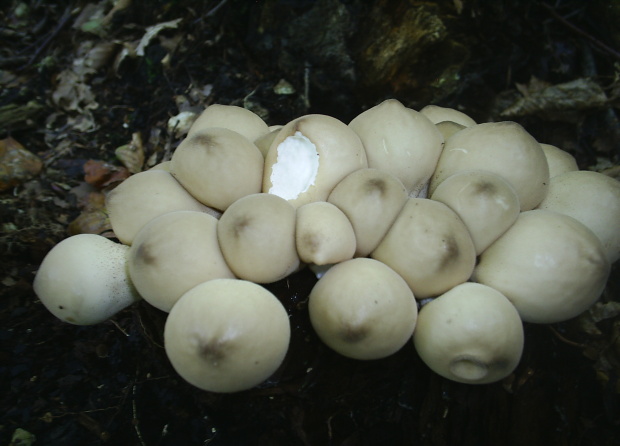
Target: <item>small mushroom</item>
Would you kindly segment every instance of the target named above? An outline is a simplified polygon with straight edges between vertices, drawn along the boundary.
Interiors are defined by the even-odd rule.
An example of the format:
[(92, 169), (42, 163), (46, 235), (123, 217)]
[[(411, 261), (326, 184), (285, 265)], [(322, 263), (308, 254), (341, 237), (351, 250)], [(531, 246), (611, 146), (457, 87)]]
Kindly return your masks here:
[(592, 305), (601, 295), (610, 271), (610, 265), (600, 241), (592, 231), (574, 218), (558, 213), (545, 210), (532, 210), (521, 213), (516, 222), (501, 236), (481, 254), (472, 279), (496, 289), (506, 296), (515, 305), (523, 321), (537, 323), (556, 323), (575, 317)]
[(262, 181), (264, 159), (258, 148), (246, 138), (231, 130), (224, 128), (208, 128), (200, 131), (191, 133), (177, 148), (172, 156), (170, 169), (174, 177), (200, 202), (210, 207), (223, 211), (234, 202), (244, 196), (260, 192)]
[(457, 123), (465, 127), (470, 127), (477, 124), (475, 120), (474, 120), (466, 114), (458, 110), (452, 108), (437, 106), (439, 105), (427, 105), (420, 110), (420, 113), (424, 114), (429, 120), (435, 124), (446, 121)]
[(47, 309), (60, 320), (77, 325), (90, 325), (102, 322), (138, 300), (139, 296), (135, 290), (129, 278), (126, 265), (128, 246), (116, 243), (102, 236), (91, 234), (78, 234), (65, 239), (56, 245), (45, 257), (38, 270), (34, 280), (33, 287), (36, 294)]
[(547, 195), (537, 208), (558, 212), (572, 217), (578, 220), (594, 232), (601, 241), (611, 264), (620, 258), (620, 182), (606, 175), (591, 171), (569, 171), (553, 177), (550, 181), (549, 188)]
[(420, 311), (413, 339), (416, 350), (420, 357), (427, 366), (440, 375), (454, 381), (471, 384), (483, 384), (499, 381), (512, 373), (520, 361), (524, 343), (524, 333), (522, 323), (518, 312), (508, 299), (498, 291), (490, 287), (474, 283), (462, 283), (424, 305)]
[(576, 160), (571, 154), (555, 146), (547, 144), (540, 143), (541, 148), (542, 148), (548, 163), (549, 169), (549, 174), (551, 178), (566, 172), (579, 170)]
[(295, 233), (297, 253), (303, 262), (321, 266), (338, 263), (352, 258), (355, 252), (356, 242), (355, 234), (351, 223), (345, 214), (335, 205), (325, 202), (312, 202), (297, 208)]
[(328, 270), (312, 289), (309, 298), (308, 307), (311, 323), (320, 338), (331, 348), (341, 354), (350, 358), (367, 360), (383, 358), (394, 353), (404, 346), (411, 337), (416, 323), (417, 315), (417, 307), (415, 299), (407, 284), (397, 273), (381, 262), (366, 258), (358, 258), (339, 263)]
[(438, 130), (440, 131), (444, 138), (445, 141), (454, 134), (463, 129), (467, 127), (456, 122), (448, 121), (442, 121), (435, 124)]
[(278, 134), (280, 130), (283, 126), (279, 125), (277, 126), (271, 126), (268, 133), (260, 137), (254, 141), (254, 143), (260, 151), (264, 157), (266, 157), (270, 147), (273, 142)]
[(376, 169), (369, 168), (357, 170), (346, 177), (332, 190), (327, 200), (342, 210), (353, 226), (356, 239), (355, 257), (365, 257), (376, 248), (391, 226), (407, 200), (407, 192), (401, 181), (389, 173)]
[(299, 267), (299, 258), (297, 254), (295, 236), (296, 210), (289, 202), (275, 195), (261, 193), (246, 196), (233, 203), (224, 213), (218, 222), (217, 233), (221, 250), (228, 265), (237, 277), (257, 283), (270, 283), (285, 278)]
[(154, 218), (165, 213), (182, 210), (189, 210), (213, 213), (215, 216), (220, 214), (198, 201), (187, 192), (172, 176), (168, 171), (155, 169), (138, 173), (129, 177), (106, 195), (106, 206), (112, 227), (117, 238), (125, 244), (130, 245), (138, 231), (147, 223)]
[(476, 249), (476, 256), (482, 252), (515, 222), (520, 212), (520, 207), (518, 197), (514, 189), (508, 182), (498, 175), (483, 171), (463, 171), (450, 176), (439, 185), (432, 194), (431, 199), (446, 204), (458, 215), (465, 224), (470, 233)]
[(216, 104), (212, 104), (205, 109), (197, 118), (189, 130), (188, 137), (201, 132), (206, 129), (215, 127), (226, 128), (244, 136), (248, 141), (252, 142), (269, 132), (267, 124), (263, 121), (261, 117), (249, 110), (241, 107), (229, 105)]
[(266, 380), (278, 369), (286, 354), (290, 339), (290, 325), (286, 310), (274, 295), (259, 285), (242, 280), (221, 278), (208, 281), (198, 285), (185, 293), (173, 307), (167, 319), (164, 331), (165, 351), (172, 365), (182, 378), (198, 388), (213, 392), (236, 392), (252, 388)]
[(473, 270), (476, 258), (474, 244), (466, 227), (457, 214), (444, 204), (433, 200), (418, 198), (409, 198), (394, 223), (376, 249), (371, 253), (371, 257), (384, 263), (393, 269), (405, 279), (417, 299), (421, 299), (438, 295), (463, 282), (467, 281)]
[(424, 196), (428, 181), (433, 173), (442, 149), (444, 140), (442, 135), (434, 124), (424, 115), (405, 106), (395, 99), (390, 99), (365, 111), (352, 120), (349, 125), (361, 138), (368, 158), (368, 167), (375, 168), (393, 175), (402, 182), (410, 196)]
[(549, 170), (544, 153), (538, 142), (519, 124), (507, 121), (478, 124), (464, 129), (456, 133), (447, 140), (430, 183), (429, 191), (431, 195), (439, 184), (448, 177), (458, 172), (468, 170), (484, 170), (500, 175), (514, 187), (517, 193), (522, 211), (534, 209), (546, 195), (549, 178)]
[(356, 133), (338, 119), (324, 115), (314, 114), (300, 117), (286, 124), (277, 134), (266, 156), (263, 183), (263, 192), (277, 195), (287, 200), (296, 207), (315, 201), (325, 201), (332, 190), (345, 176), (354, 171), (368, 166), (363, 144)]
[(140, 294), (148, 303), (163, 311), (169, 312), (178, 299), (188, 290), (205, 281), (217, 278), (234, 278), (234, 274), (228, 267), (220, 250), (217, 235), (217, 219), (209, 214), (192, 211), (177, 211), (160, 216), (147, 223), (137, 234), (129, 252), (128, 261), (129, 273), (133, 283)]

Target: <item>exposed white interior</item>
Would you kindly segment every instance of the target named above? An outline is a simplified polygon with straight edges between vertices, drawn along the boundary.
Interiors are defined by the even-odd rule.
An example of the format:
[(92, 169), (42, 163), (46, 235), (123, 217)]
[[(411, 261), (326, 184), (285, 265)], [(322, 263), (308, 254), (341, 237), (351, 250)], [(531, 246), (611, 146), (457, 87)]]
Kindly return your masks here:
[(310, 186), (314, 185), (319, 166), (319, 155), (315, 145), (299, 131), (293, 135), (288, 137), (281, 143), (277, 146), (277, 156), (276, 161), (272, 168), (272, 173), (270, 179), (272, 185), (268, 192), (288, 200), (296, 199), (300, 194), (306, 192)]

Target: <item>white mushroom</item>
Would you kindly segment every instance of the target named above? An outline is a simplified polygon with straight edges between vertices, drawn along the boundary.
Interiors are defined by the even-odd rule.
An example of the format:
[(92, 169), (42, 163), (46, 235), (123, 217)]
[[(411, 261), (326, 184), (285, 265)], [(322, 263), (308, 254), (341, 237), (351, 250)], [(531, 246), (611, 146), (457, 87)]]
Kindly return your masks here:
[(41, 301), (52, 314), (63, 321), (78, 325), (89, 325), (99, 323), (108, 319), (121, 310), (140, 299), (128, 276), (126, 263), (128, 247), (114, 242), (102, 236), (91, 234), (78, 234), (65, 239), (59, 243), (47, 254), (38, 270), (33, 284), (34, 290)]
[(548, 163), (550, 179), (558, 175), (566, 172), (579, 170), (576, 160), (571, 154), (555, 146), (547, 144), (540, 143), (541, 148), (542, 148)]
[(261, 117), (249, 110), (241, 107), (229, 105), (216, 104), (212, 104), (205, 109), (197, 118), (189, 130), (188, 137), (189, 137), (206, 129), (215, 127), (226, 128), (240, 134), (252, 142), (261, 137), (269, 132), (267, 124), (263, 121)]
[(263, 382), (277, 370), (286, 355), (290, 338), (290, 326), (288, 316), (283, 306), (273, 294), (257, 284), (237, 279), (215, 279), (198, 285), (185, 293), (172, 309), (165, 324), (164, 336), (166, 353), (175, 370), (189, 383), (201, 389), (214, 392), (237, 392), (251, 388)]
[(476, 121), (474, 120), (466, 114), (456, 109), (434, 105), (427, 105), (420, 110), (420, 113), (424, 114), (429, 120), (435, 124), (442, 122), (448, 121), (456, 123), (466, 127), (476, 125)]
[(517, 311), (508, 299), (498, 291), (485, 285), (470, 283), (462, 283), (424, 305), (420, 311), (413, 339), (416, 350), (421, 358), (433, 371), (453, 381), (471, 384), (483, 384), (501, 380), (514, 371), (521, 358), (524, 342), (524, 334), (521, 320)]

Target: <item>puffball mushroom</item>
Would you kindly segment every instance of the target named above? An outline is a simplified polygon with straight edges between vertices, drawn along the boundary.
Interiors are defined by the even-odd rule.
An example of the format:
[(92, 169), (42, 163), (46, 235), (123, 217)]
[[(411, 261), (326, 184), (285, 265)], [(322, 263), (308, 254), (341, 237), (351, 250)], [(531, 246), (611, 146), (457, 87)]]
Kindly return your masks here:
[(219, 214), (198, 201), (187, 192), (174, 178), (168, 171), (156, 169), (133, 174), (106, 195), (105, 201), (111, 224), (116, 237), (124, 244), (130, 245), (138, 231), (148, 222), (158, 216), (170, 212), (182, 210), (189, 210)]
[(518, 197), (513, 187), (499, 175), (483, 171), (463, 171), (450, 176), (439, 185), (432, 194), (431, 199), (446, 204), (458, 215), (465, 224), (471, 236), (475, 246), (477, 255), (483, 251), (515, 222), (520, 212), (520, 207)]
[(55, 316), (65, 322), (78, 325), (91, 325), (105, 321), (140, 298), (129, 279), (126, 265), (128, 246), (119, 244), (99, 235), (89, 234), (78, 234), (61, 241), (46, 255), (37, 272), (33, 285), (35, 293), (47, 309)]
[(198, 117), (189, 130), (188, 137), (189, 137), (206, 129), (215, 127), (226, 128), (240, 134), (252, 142), (269, 132), (268, 125), (256, 114), (251, 111), (241, 107), (231, 105), (213, 104), (205, 109)]
[(508, 299), (498, 291), (490, 287), (474, 283), (462, 283), (424, 305), (420, 311), (413, 337), (415, 348), (420, 357), (427, 366), (440, 375), (454, 381), (470, 384), (482, 384), (496, 382), (510, 375), (517, 366), (521, 358), (524, 342), (523, 326), (517, 311)]
[(245, 137), (231, 130), (224, 128), (207, 128), (190, 134), (177, 148), (172, 156), (170, 170), (173, 175), (197, 200), (206, 205), (222, 211), (240, 198), (250, 194), (259, 193), (261, 189), (264, 159), (258, 148)]
[(355, 234), (351, 223), (345, 214), (335, 205), (325, 202), (314, 202), (303, 205), (297, 209), (295, 235), (297, 252), (301, 261), (321, 266), (338, 263), (352, 258), (355, 252), (356, 242)]
[(420, 113), (426, 116), (429, 120), (435, 124), (446, 121), (457, 123), (465, 127), (476, 125), (476, 121), (474, 120), (466, 114), (456, 109), (434, 105), (427, 105), (420, 110)]
[(348, 175), (333, 189), (328, 198), (328, 202), (332, 203), (342, 210), (351, 223), (356, 236), (356, 244), (355, 257), (364, 257), (374, 250), (383, 238), (403, 207), (407, 199), (407, 192), (401, 181), (389, 173), (376, 169), (369, 168), (358, 170)]
[(438, 295), (463, 282), (468, 280), (474, 268), (476, 257), (474, 244), (466, 227), (457, 214), (444, 204), (433, 200), (418, 198), (409, 198), (390, 229), (375, 250), (371, 253), (371, 257), (384, 263), (403, 277), (410, 287), (417, 299), (421, 299)]
[(227, 265), (220, 250), (217, 235), (217, 219), (209, 214), (192, 211), (177, 211), (160, 216), (147, 223), (137, 234), (129, 252), (128, 261), (129, 273), (133, 283), (140, 294), (148, 303), (163, 311), (168, 312), (183, 294), (200, 283), (217, 278), (234, 278), (234, 275)]
[(252, 388), (269, 378), (278, 368), (286, 355), (290, 338), (290, 326), (287, 312), (277, 298), (263, 287), (248, 281), (221, 278), (208, 281), (198, 285), (184, 294), (174, 306), (167, 318), (164, 331), (165, 351), (173, 367), (184, 380), (201, 389), (214, 392), (236, 392)]
[(610, 271), (610, 264), (600, 241), (592, 231), (574, 218), (554, 212), (543, 210), (532, 210), (521, 213), (516, 222), (501, 236), (481, 254), (472, 279), (496, 289), (506, 296), (515, 305), (523, 321), (537, 323), (554, 323), (564, 321), (579, 315), (595, 302), (602, 293)]
[(430, 183), (429, 190), (430, 196), (443, 180), (458, 172), (468, 170), (483, 170), (498, 174), (508, 181), (516, 189), (522, 211), (533, 209), (540, 203), (546, 194), (549, 177), (549, 170), (544, 153), (538, 142), (520, 125), (514, 122), (508, 121), (478, 124), (464, 129), (456, 133), (447, 140)]
[(299, 258), (297, 254), (295, 236), (296, 210), (288, 201), (275, 195), (261, 193), (246, 196), (236, 201), (224, 212), (217, 225), (217, 235), (221, 250), (228, 265), (237, 277), (257, 283), (271, 283), (286, 277), (299, 267)]
[(467, 127), (466, 126), (450, 121), (443, 121), (435, 124), (438, 130), (440, 131), (444, 138), (445, 141), (454, 134), (463, 129)]
[(324, 115), (313, 114), (300, 117), (286, 124), (277, 134), (266, 156), (263, 183), (263, 192), (279, 196), (290, 202), (296, 208), (304, 204), (317, 201), (325, 201), (334, 186), (350, 173), (361, 168), (367, 167), (367, 160), (363, 145), (356, 133), (338, 119)]
[(608, 259), (612, 263), (620, 258), (620, 182), (606, 175), (591, 171), (569, 171), (551, 178), (547, 195), (537, 208), (558, 212), (572, 217), (578, 220), (594, 232), (601, 241)]
[(550, 179), (558, 175), (566, 172), (579, 170), (576, 160), (571, 154), (555, 146), (547, 144), (540, 143), (541, 148), (542, 148), (548, 163)]
[(367, 360), (383, 358), (397, 352), (411, 337), (417, 320), (417, 307), (415, 299), (407, 284), (397, 273), (381, 262), (366, 258), (357, 258), (340, 263), (329, 269), (313, 288), (309, 296), (308, 309), (312, 326), (324, 343), (337, 352), (350, 358)]
[(389, 99), (355, 117), (348, 126), (355, 131), (362, 140), (368, 159), (368, 167), (390, 173), (402, 182), (410, 196), (422, 196), (429, 180), (434, 171), (443, 146), (444, 140), (442, 135), (434, 124), (424, 115), (405, 106), (395, 99)]

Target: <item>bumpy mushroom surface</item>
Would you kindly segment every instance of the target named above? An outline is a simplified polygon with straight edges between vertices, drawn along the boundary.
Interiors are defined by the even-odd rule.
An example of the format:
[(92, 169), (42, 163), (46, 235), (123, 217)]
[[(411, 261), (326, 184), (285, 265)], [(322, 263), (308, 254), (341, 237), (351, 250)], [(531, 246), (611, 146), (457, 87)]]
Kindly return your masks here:
[(154, 218), (169, 212), (184, 210), (189, 210), (205, 212), (217, 213), (195, 199), (176, 181), (167, 170), (150, 170), (135, 174), (128, 178), (106, 195), (106, 208), (109, 214), (110, 221), (115, 234), (124, 244), (130, 245), (138, 231), (147, 223)]
[(472, 279), (496, 289), (506, 296), (515, 306), (524, 321), (536, 323), (556, 323), (575, 317), (592, 305), (601, 295), (610, 271), (610, 265), (601, 242), (592, 231), (574, 218), (554, 212), (543, 210), (534, 210), (521, 213), (516, 222), (498, 239), (481, 254)]
[(520, 125), (514, 122), (507, 121), (478, 124), (464, 129), (456, 133), (447, 140), (430, 183), (429, 192), (431, 196), (436, 187), (444, 180), (455, 173), (467, 170), (483, 170), (498, 174), (508, 181), (516, 189), (522, 211), (529, 210), (537, 206), (546, 194), (549, 177), (548, 165), (543, 151), (538, 142)]
[(364, 257), (374, 250), (383, 238), (403, 207), (407, 199), (407, 192), (401, 181), (389, 173), (375, 169), (369, 168), (355, 171), (342, 180), (333, 190), (327, 200), (342, 210), (352, 224), (356, 239), (356, 247), (355, 256)]
[(147, 302), (163, 311), (169, 312), (178, 299), (188, 290), (205, 281), (217, 278), (234, 278), (234, 275), (227, 265), (220, 250), (217, 235), (217, 219), (205, 213), (190, 211), (177, 211), (160, 216), (149, 222), (137, 234), (129, 252), (128, 261), (129, 273), (133, 283), (140, 294)]
[(375, 168), (392, 174), (402, 182), (410, 196), (422, 196), (436, 165), (442, 149), (444, 140), (442, 135), (433, 123), (424, 115), (412, 109), (406, 107), (396, 99), (390, 99), (362, 113), (352, 120), (349, 125), (360, 137), (365, 147), (368, 159), (368, 167)]
[(129, 278), (127, 271), (127, 258), (128, 246), (119, 244), (99, 235), (89, 234), (78, 234), (65, 239), (56, 245), (45, 257), (37, 272), (33, 285), (35, 293), (50, 312), (62, 321), (78, 325), (91, 325), (105, 321), (121, 310), (137, 301), (139, 297)]
[(371, 257), (388, 265), (404, 278), (417, 298), (421, 299), (438, 295), (469, 279), (475, 264), (475, 248), (468, 230), (457, 214), (444, 204), (436, 201), (419, 198), (409, 198), (403, 209), (377, 248), (371, 253)]
[(420, 112), (430, 119), (429, 120), (435, 124), (446, 121), (450, 121), (461, 125), (465, 127), (476, 125), (476, 121), (474, 120), (466, 114), (456, 109), (434, 105), (427, 105), (420, 110)]
[(516, 221), (520, 211), (520, 207), (518, 197), (513, 187), (501, 177), (493, 173), (482, 171), (465, 171), (454, 174), (440, 184), (432, 194), (431, 199), (442, 202), (447, 205), (462, 219), (469, 231), (475, 246), (477, 255), (481, 253)]
[(233, 203), (224, 213), (218, 222), (217, 233), (221, 250), (228, 265), (237, 277), (259, 283), (271, 283), (286, 277), (299, 267), (299, 258), (297, 254), (295, 236), (296, 210), (289, 202), (275, 195), (261, 193), (246, 196)]
[(342, 355), (352, 358), (365, 360), (382, 358), (395, 353), (411, 338), (417, 319), (417, 306), (414, 296), (404, 280), (395, 272), (381, 262), (366, 258), (358, 258), (339, 263), (328, 270), (312, 289), (309, 299), (308, 308), (312, 325), (321, 339), (330, 347)]
[(349, 127), (337, 119), (324, 115), (314, 114), (300, 117), (286, 124), (277, 134), (266, 156), (263, 183), (263, 192), (279, 196), (287, 200), (296, 207), (315, 201), (325, 201), (335, 185), (351, 172), (367, 166), (366, 154), (360, 138)]
[(269, 132), (267, 124), (257, 115), (251, 111), (241, 107), (229, 105), (212, 104), (203, 111), (193, 124), (189, 130), (188, 137), (200, 132), (205, 129), (215, 127), (226, 128), (242, 135), (252, 142)]
[(578, 220), (594, 232), (601, 241), (609, 261), (613, 263), (620, 258), (620, 182), (606, 175), (590, 171), (569, 171), (551, 178), (547, 195), (537, 208), (558, 212), (572, 217)]
[(576, 160), (571, 154), (555, 146), (547, 144), (540, 143), (541, 148), (542, 148), (548, 163), (549, 169), (549, 174), (551, 178), (566, 172), (579, 170)]
[(471, 384), (481, 384), (499, 381), (513, 372), (521, 358), (524, 341), (523, 325), (517, 311), (507, 298), (498, 291), (485, 285), (470, 283), (462, 283), (424, 305), (420, 311), (413, 339), (416, 350), (423, 361), (435, 372), (453, 381)]
[(165, 350), (175, 370), (189, 383), (201, 389), (214, 392), (236, 392), (251, 388), (261, 383), (276, 371), (284, 359), (290, 341), (290, 327), (287, 313), (282, 305), (274, 295), (259, 285), (250, 282), (234, 279), (215, 279), (200, 284), (185, 293), (172, 309), (167, 319), (164, 332)]
[(261, 188), (264, 159), (258, 148), (246, 138), (231, 130), (224, 128), (208, 128), (192, 134), (182, 141), (172, 156), (170, 169), (172, 174), (197, 200), (206, 205), (223, 211), (231, 204), (240, 198), (250, 194), (259, 193)]

